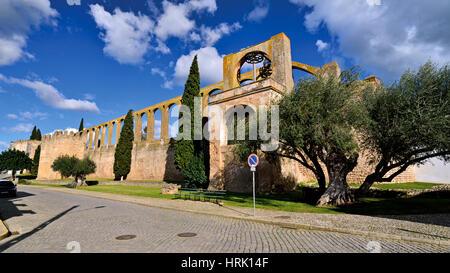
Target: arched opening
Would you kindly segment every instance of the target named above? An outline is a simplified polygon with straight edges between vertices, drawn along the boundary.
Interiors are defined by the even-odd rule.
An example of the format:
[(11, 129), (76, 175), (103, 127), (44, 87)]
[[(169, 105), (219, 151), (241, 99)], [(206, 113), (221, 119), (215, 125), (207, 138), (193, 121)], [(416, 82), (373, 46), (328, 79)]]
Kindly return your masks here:
[(111, 126), (112, 126), (111, 142), (110, 145), (113, 146), (116, 144), (116, 139), (117, 123), (115, 122), (113, 122)]
[(169, 129), (168, 134), (169, 138), (173, 138), (177, 136), (178, 132), (179, 108), (180, 107), (176, 104), (173, 104), (169, 106)]
[(86, 140), (85, 147), (88, 148), (89, 148), (89, 144), (90, 134), (92, 134), (92, 132), (91, 131), (87, 131), (86, 134)]
[(271, 61), (266, 53), (259, 51), (253, 51), (248, 53), (241, 59), (239, 63), (239, 67), (237, 75), (237, 79), (241, 86), (247, 84), (264, 79), (268, 78), (272, 73), (272, 65)]
[(96, 142), (96, 146), (94, 147), (99, 148), (101, 147), (101, 145), (102, 132), (104, 129), (103, 127), (99, 127), (98, 129), (98, 133)]
[(147, 140), (148, 136), (147, 135), (148, 117), (149, 116), (145, 113), (144, 112), (141, 116), (141, 140), (143, 141)]
[(292, 69), (294, 84), (297, 85), (297, 83), (301, 80), (302, 80), (313, 77), (315, 76), (310, 73), (302, 70), (300, 69), (294, 68)]
[(160, 109), (156, 109), (154, 112), (154, 133), (153, 140), (160, 140), (161, 138), (161, 121), (162, 113)]
[(109, 125), (105, 125), (103, 128), (103, 129), (105, 133), (103, 141), (104, 141), (103, 146), (103, 147), (107, 147), (108, 145), (108, 141), (109, 129)]
[(208, 93), (208, 97), (207, 101), (209, 105), (210, 102), (210, 97), (221, 92), (222, 92), (222, 90), (217, 88), (218, 89), (214, 89), (212, 90)]
[(92, 142), (90, 146), (90, 148), (94, 149), (96, 147), (96, 143), (97, 139), (96, 138), (98, 130), (98, 128), (94, 128), (94, 130), (93, 128), (91, 132), (92, 134)]
[(240, 86), (242, 86), (255, 82), (251, 79), (247, 79), (240, 81)]

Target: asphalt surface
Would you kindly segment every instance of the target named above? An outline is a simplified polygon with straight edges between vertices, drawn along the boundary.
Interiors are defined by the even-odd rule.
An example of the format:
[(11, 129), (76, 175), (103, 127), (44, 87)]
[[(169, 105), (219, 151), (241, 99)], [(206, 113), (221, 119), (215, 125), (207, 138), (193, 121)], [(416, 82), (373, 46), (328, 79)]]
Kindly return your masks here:
[[(450, 247), (393, 240), (383, 240), (332, 232), (294, 229), (249, 221), (202, 215), (143, 206), (129, 203), (51, 191), (36, 187), (19, 187), (18, 197), (14, 198), (0, 198), (0, 218), (6, 223), (13, 235), (0, 241), (0, 252), (59, 252), (63, 253), (74, 252), (178, 252), (188, 253), (193, 252), (271, 253), (348, 252), (450, 252)], [(194, 237), (179, 237), (183, 233), (193, 233)], [(126, 240), (119, 240), (121, 235)]]

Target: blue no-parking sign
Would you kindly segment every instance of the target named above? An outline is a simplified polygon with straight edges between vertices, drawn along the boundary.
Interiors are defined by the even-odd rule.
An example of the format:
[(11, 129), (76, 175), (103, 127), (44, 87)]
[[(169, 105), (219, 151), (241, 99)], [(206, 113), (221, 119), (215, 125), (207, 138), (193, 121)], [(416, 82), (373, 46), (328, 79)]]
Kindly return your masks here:
[(251, 154), (248, 158), (248, 163), (250, 167), (251, 173), (252, 171), (253, 181), (253, 198), (254, 212), (254, 216), (256, 215), (255, 194), (255, 177), (256, 167), (259, 163), (259, 159), (257, 155), (255, 154)]
[(248, 158), (248, 165), (251, 167), (256, 167), (259, 163), (259, 159), (257, 155), (255, 154), (251, 154)]

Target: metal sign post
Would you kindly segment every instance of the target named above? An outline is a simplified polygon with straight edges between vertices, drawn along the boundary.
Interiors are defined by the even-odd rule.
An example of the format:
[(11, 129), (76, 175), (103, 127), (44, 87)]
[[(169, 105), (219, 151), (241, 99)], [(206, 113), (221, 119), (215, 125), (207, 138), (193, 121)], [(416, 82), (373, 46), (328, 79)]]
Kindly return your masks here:
[(257, 155), (255, 154), (251, 154), (248, 158), (248, 163), (250, 167), (251, 173), (252, 171), (253, 183), (253, 198), (254, 212), (254, 216), (256, 216), (255, 193), (255, 177), (256, 167), (259, 163), (259, 159)]

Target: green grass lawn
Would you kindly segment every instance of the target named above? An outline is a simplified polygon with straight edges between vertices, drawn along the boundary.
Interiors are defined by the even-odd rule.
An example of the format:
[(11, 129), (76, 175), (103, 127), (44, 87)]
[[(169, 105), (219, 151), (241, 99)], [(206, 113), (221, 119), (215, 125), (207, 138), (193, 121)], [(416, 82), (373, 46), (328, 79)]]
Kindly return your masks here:
[[(371, 188), (381, 189), (402, 190), (424, 189), (430, 189), (434, 186), (442, 185), (440, 184), (434, 183), (418, 182), (409, 182), (407, 183), (385, 183), (381, 184), (377, 183), (373, 184)], [(301, 185), (310, 186), (318, 186), (317, 182), (311, 181), (313, 182), (305, 182), (301, 183)], [(349, 184), (350, 187), (355, 188), (359, 188), (362, 184)]]
[[(280, 195), (265, 195), (257, 196), (256, 201), (256, 207), (262, 209), (266, 209), (295, 212), (310, 213), (322, 213), (337, 214), (341, 213), (369, 215), (395, 214), (446, 213), (450, 213), (450, 199), (436, 199), (415, 197), (413, 198), (362, 198), (358, 204), (343, 208), (328, 207), (324, 208), (319, 208), (312, 204), (302, 201), (302, 191), (300, 189), (289, 193)], [(174, 195), (162, 195), (159, 187), (152, 187), (125, 185), (94, 185), (96, 186), (80, 187), (76, 189), (81, 190), (136, 196), (156, 198), (173, 199)], [(227, 193), (224, 198), (224, 206), (253, 207), (253, 199), (251, 194)], [(48, 185), (38, 184), (42, 186), (61, 187), (66, 187), (63, 185)]]

